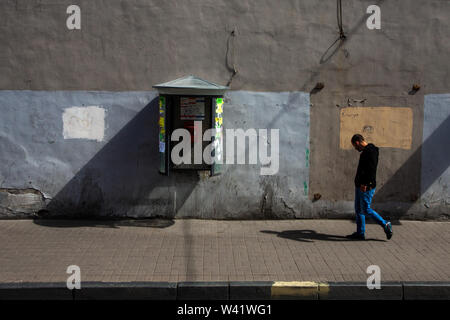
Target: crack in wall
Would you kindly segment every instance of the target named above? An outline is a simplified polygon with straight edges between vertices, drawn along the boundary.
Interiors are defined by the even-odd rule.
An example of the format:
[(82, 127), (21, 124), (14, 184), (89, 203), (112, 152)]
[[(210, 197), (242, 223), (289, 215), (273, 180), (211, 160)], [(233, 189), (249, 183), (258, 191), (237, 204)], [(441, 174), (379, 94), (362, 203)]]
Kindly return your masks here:
[(287, 204), (285, 200), (282, 197), (281, 200), (285, 208), (289, 210), (292, 215), (295, 215), (295, 211), (294, 208), (293, 208)]

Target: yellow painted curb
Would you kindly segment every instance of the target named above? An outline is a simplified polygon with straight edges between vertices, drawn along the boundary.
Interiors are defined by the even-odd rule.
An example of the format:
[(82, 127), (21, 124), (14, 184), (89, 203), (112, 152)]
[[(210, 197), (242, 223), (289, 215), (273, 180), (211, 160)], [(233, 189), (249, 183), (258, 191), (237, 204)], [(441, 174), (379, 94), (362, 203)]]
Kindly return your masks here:
[(318, 288), (318, 290), (321, 296), (327, 296), (329, 292), (330, 288), (328, 283), (319, 283)]
[(308, 282), (310, 281), (298, 282), (295, 281), (291, 282), (283, 282), (279, 281), (272, 284), (271, 291), (271, 298), (296, 297), (304, 297), (317, 296), (318, 292), (318, 288), (319, 284), (316, 282)]

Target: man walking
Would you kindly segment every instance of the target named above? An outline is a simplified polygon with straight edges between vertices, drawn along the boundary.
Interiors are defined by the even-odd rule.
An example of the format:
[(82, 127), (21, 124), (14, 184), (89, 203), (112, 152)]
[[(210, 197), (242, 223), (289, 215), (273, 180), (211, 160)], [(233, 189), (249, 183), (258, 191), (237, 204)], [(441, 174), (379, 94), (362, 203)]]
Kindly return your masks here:
[(365, 219), (366, 215), (372, 217), (376, 222), (382, 226), (386, 235), (387, 239), (391, 238), (393, 233), (391, 222), (386, 221), (375, 211), (371, 207), (372, 198), (375, 192), (376, 184), (376, 173), (378, 161), (378, 147), (371, 143), (367, 143), (362, 135), (356, 133), (351, 140), (353, 146), (357, 151), (361, 152), (360, 158), (354, 182), (355, 182), (355, 206), (357, 229), (355, 233), (347, 236), (347, 238), (359, 240), (365, 240)]

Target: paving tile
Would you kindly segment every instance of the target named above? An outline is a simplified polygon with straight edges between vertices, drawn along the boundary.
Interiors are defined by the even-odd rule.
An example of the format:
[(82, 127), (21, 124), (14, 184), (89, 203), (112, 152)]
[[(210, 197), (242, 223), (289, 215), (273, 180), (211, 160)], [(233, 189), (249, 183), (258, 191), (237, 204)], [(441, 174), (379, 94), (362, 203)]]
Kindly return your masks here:
[[(380, 266), (382, 281), (450, 281), (450, 222), (438, 222), (401, 221), (400, 225), (394, 225), (394, 236), (390, 241), (386, 241), (384, 234), (376, 225), (368, 225), (367, 232), (369, 241), (334, 241), (338, 236), (349, 234), (355, 225), (350, 221), (336, 220), (243, 221), (176, 220), (174, 224), (166, 228), (123, 226), (116, 228), (103, 227), (108, 224), (82, 226), (74, 221), (74, 227), (61, 228), (37, 224), (30, 220), (0, 220), (0, 227), (0, 282), (29, 281), (64, 281), (69, 276), (66, 272), (68, 265), (78, 265), (81, 269), (82, 281), (191, 281), (319, 281), (329, 282), (350, 281), (367, 281), (367, 266), (374, 264)], [(324, 237), (312, 236), (303, 230), (310, 230)]]

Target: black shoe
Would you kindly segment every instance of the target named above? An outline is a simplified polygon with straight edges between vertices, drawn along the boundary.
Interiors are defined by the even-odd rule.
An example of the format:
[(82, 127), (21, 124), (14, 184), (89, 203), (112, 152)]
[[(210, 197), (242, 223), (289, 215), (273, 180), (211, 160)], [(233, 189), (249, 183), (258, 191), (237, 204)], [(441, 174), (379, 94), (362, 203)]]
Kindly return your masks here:
[(365, 240), (365, 236), (360, 234), (356, 232), (350, 235), (347, 235), (346, 238), (354, 240)]
[(388, 240), (391, 239), (391, 238), (393, 234), (392, 226), (391, 222), (387, 222), (384, 228), (385, 233)]

